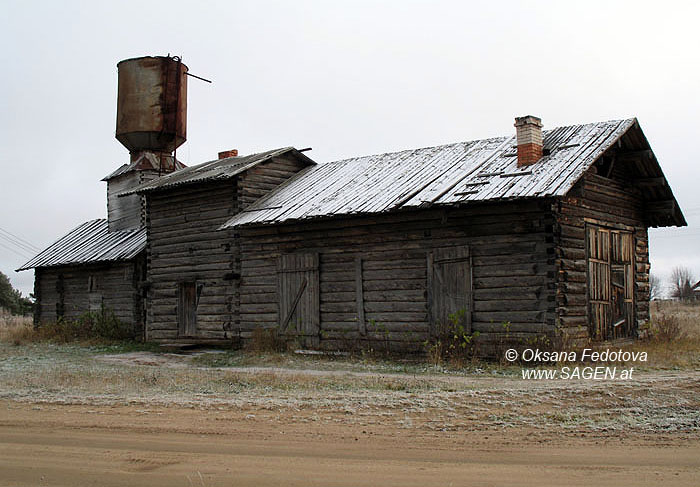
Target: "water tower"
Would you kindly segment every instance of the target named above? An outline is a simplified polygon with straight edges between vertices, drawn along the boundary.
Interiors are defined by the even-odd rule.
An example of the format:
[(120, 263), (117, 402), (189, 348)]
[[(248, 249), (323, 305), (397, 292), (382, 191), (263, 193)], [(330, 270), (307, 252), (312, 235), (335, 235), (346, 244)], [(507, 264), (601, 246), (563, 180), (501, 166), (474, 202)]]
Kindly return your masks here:
[(184, 167), (175, 157), (176, 149), (186, 141), (187, 84), (187, 68), (178, 57), (162, 56), (148, 56), (124, 60), (118, 63), (118, 83), (116, 137), (130, 152), (130, 164), (125, 164), (103, 179), (107, 184), (107, 211), (109, 232), (142, 228), (145, 223), (145, 198), (138, 194), (122, 194), (139, 185)]
[(124, 60), (118, 63), (118, 85), (116, 137), (130, 152), (132, 162), (144, 152), (151, 152), (162, 162), (161, 171), (168, 172), (175, 169), (174, 161), (170, 154), (186, 141), (187, 87), (187, 67), (178, 57), (149, 56)]

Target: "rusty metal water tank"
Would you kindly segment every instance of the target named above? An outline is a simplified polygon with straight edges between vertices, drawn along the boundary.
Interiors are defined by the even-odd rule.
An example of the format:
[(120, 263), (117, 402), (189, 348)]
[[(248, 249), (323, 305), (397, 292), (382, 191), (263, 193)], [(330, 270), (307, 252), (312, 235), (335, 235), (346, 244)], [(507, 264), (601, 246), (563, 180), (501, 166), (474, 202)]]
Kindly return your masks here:
[(171, 152), (186, 141), (187, 84), (187, 66), (182, 63), (178, 57), (157, 57), (142, 57), (124, 60), (118, 63), (118, 88), (116, 138), (131, 152), (146, 151)]

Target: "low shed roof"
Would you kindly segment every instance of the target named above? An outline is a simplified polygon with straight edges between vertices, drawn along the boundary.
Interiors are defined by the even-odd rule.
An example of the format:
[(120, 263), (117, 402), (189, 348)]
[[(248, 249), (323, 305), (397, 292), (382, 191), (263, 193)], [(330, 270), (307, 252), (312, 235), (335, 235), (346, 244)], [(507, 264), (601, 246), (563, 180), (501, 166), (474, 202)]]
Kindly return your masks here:
[[(635, 118), (562, 127), (544, 131), (545, 156), (534, 165), (518, 168), (515, 136), (495, 138), (353, 158), (309, 167), (228, 221), (222, 228), (228, 228), (251, 224), (270, 224), (323, 217), (387, 212), (395, 210), (475, 202), (565, 195), (598, 158), (634, 126), (642, 134)], [(654, 158), (653, 175), (663, 176)], [(642, 135), (636, 138), (640, 145), (648, 144)], [(678, 209), (677, 222), (685, 223)]]
[(128, 191), (122, 192), (120, 196), (136, 193), (142, 193), (172, 188), (183, 185), (213, 181), (230, 179), (247, 170), (273, 158), (288, 155), (301, 158), (308, 164), (316, 164), (300, 151), (292, 147), (287, 147), (244, 156), (230, 157), (211, 161), (181, 169), (161, 177), (142, 184)]
[(133, 258), (146, 248), (146, 228), (108, 232), (108, 223), (106, 219), (97, 219), (83, 223), (55, 242), (21, 267), (17, 271), (35, 268), (69, 265), (74, 265), (125, 260)]

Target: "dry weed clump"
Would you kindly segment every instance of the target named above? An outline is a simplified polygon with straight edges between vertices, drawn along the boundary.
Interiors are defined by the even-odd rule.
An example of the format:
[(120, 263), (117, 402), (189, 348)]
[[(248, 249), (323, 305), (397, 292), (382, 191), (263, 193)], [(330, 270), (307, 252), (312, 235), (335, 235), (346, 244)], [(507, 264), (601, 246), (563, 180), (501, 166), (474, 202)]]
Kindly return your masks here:
[(650, 335), (644, 340), (639, 341), (628, 348), (632, 350), (647, 351), (649, 358), (648, 366), (694, 368), (700, 366), (700, 304), (694, 304), (672, 301), (660, 302), (656, 301), (651, 303), (651, 318), (648, 331)]
[(31, 316), (17, 316), (2, 312), (0, 315), (0, 341), (11, 343), (18, 345), (31, 341), (34, 333), (33, 326), (33, 321)]
[(45, 323), (38, 327), (33, 327), (33, 321), (31, 317), (20, 317), (7, 315), (0, 317), (0, 341), (11, 343), (18, 346), (23, 344), (47, 341), (61, 343), (67, 343), (77, 341), (124, 340), (131, 338), (132, 331), (129, 326), (117, 319), (112, 311), (106, 310), (98, 312), (88, 312), (73, 320), (65, 320), (61, 319), (55, 322)]
[(253, 330), (251, 341), (248, 346), (249, 350), (259, 353), (277, 353), (287, 351), (287, 342), (279, 334), (277, 328), (268, 328), (258, 327)]
[(649, 304), (652, 317), (652, 323), (660, 316), (671, 316), (677, 321), (680, 328), (687, 338), (696, 339), (700, 339), (700, 302), (695, 303), (672, 301), (655, 301)]

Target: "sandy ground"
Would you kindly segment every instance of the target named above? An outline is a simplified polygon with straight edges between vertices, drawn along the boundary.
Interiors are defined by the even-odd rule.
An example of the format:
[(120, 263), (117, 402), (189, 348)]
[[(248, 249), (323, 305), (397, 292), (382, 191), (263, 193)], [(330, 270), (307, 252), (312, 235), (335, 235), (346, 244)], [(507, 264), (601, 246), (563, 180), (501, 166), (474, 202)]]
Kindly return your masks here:
[(331, 425), (288, 421), (273, 412), (252, 414), (248, 411), (220, 410), (174, 407), (113, 406), (30, 404), (0, 401), (0, 486), (150, 485), (155, 486), (346, 486), (379, 485), (394, 486), (501, 485), (524, 486), (567, 485), (696, 485), (700, 476), (700, 440), (684, 437), (677, 435), (631, 436), (589, 436), (578, 439), (518, 427), (504, 432), (426, 432), (374, 423), (371, 427), (340, 422)]
[(186, 356), (145, 352), (105, 355), (68, 347), (4, 348), (0, 357), (0, 486), (276, 486), (450, 486), (700, 485), (700, 370), (647, 370), (629, 381), (526, 381), (518, 378), (477, 374), (417, 375), (359, 370), (351, 363), (337, 363), (337, 368), (233, 367), (211, 369), (194, 366)]

